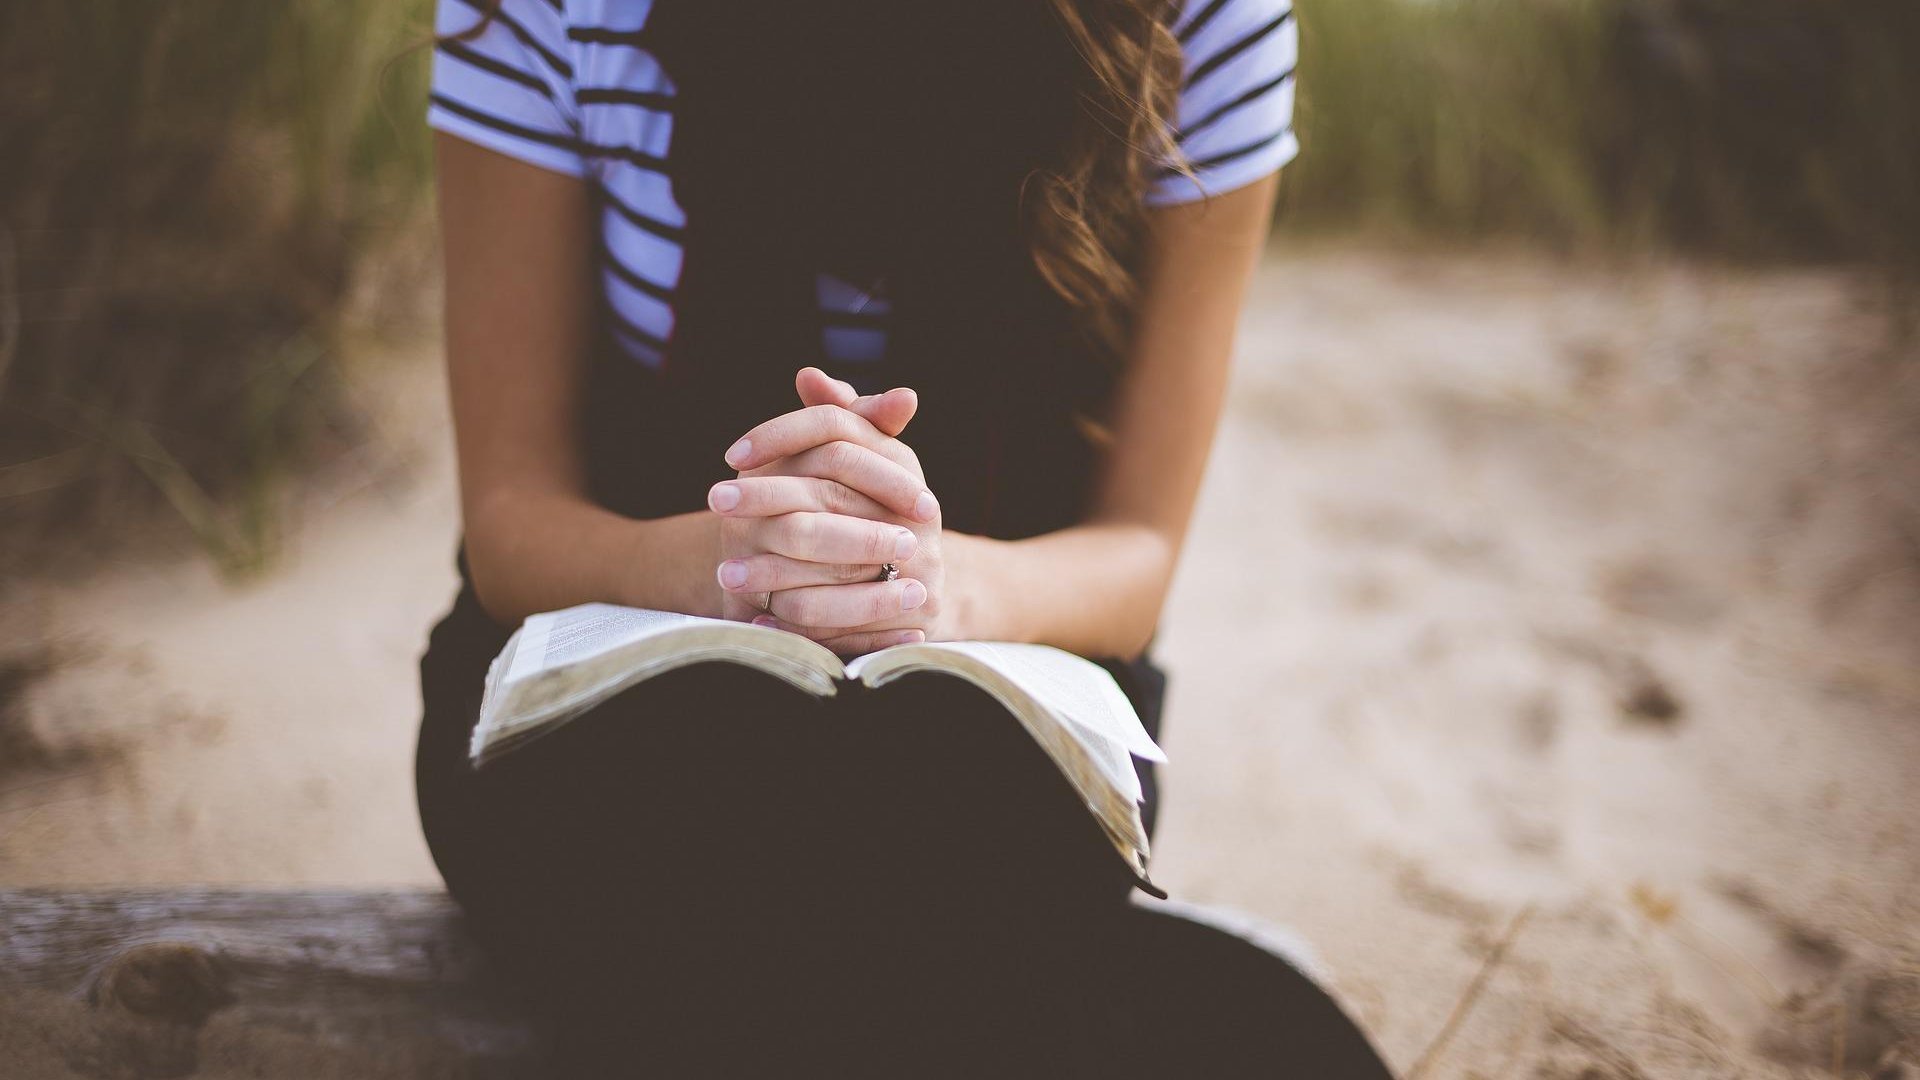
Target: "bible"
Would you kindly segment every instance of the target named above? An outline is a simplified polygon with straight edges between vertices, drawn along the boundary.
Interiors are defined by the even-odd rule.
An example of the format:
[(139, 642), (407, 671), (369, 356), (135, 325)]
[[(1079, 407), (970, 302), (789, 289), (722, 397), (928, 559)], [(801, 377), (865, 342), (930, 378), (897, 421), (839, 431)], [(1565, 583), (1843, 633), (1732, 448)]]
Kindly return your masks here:
[(817, 697), (830, 697), (851, 686), (877, 688), (910, 673), (933, 672), (961, 679), (989, 693), (1046, 754), (1085, 805), (1139, 884), (1149, 893), (1165, 898), (1146, 876), (1148, 841), (1139, 811), (1143, 791), (1131, 758), (1167, 760), (1110, 674), (1097, 664), (1062, 650), (1040, 645), (968, 641), (893, 646), (843, 663), (832, 651), (797, 634), (738, 622), (596, 603), (530, 616), (512, 635), (490, 666), (469, 754), (476, 768), (655, 675), (703, 661), (725, 661), (757, 669)]

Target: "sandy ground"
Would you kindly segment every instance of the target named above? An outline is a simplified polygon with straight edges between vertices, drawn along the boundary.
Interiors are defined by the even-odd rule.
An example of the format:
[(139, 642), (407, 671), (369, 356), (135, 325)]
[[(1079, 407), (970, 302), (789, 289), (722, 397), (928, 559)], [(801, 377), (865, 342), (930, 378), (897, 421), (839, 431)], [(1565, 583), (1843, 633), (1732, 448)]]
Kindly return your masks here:
[[(1173, 760), (1155, 874), (1179, 898), (1236, 908), (1302, 933), (1395, 1064), (1428, 1076), (1573, 1078), (1826, 1076), (1920, 1053), (1920, 365), (1888, 343), (1873, 283), (1831, 271), (1762, 274), (1652, 265), (1619, 274), (1506, 256), (1396, 256), (1336, 249), (1275, 257), (1257, 282), (1226, 425), (1160, 646), (1175, 679), (1166, 743)], [(114, 564), (79, 582), (10, 582), (0, 641), (0, 884), (167, 882), (425, 883), (435, 880), (412, 811), (413, 661), (450, 588), (455, 509), (437, 373), (421, 361), (366, 377), (386, 434), (349, 480), (327, 480), (271, 577), (234, 586), (191, 557)]]

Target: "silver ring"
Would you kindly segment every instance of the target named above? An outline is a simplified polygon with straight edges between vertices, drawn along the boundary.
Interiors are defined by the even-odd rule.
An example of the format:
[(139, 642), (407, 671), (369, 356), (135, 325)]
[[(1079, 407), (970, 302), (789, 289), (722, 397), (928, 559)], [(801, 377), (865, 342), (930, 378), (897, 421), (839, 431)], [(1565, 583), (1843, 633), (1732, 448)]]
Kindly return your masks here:
[(881, 582), (890, 582), (896, 580), (899, 575), (899, 570), (895, 563), (888, 562), (882, 565), (880, 575), (877, 580)]

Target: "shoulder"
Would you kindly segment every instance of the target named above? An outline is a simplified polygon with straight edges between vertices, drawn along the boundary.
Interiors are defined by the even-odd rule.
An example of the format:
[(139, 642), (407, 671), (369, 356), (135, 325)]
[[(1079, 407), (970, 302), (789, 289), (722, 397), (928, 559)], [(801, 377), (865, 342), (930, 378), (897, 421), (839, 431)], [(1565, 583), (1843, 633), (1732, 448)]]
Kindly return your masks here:
[(433, 128), (483, 147), (553, 171), (577, 177), (587, 168), (580, 154), (573, 91), (575, 52), (569, 40), (562, 0), (437, 0), (435, 28), (437, 37), (427, 120)]
[(1216, 76), (1217, 72), (1239, 63), (1244, 56), (1271, 63), (1284, 53), (1290, 63), (1295, 39), (1292, 0), (1185, 0), (1172, 28), (1183, 49), (1188, 93)]
[(1217, 195), (1260, 179), (1284, 165), (1298, 151), (1291, 125), (1298, 38), (1291, 0), (1186, 0), (1172, 28), (1183, 52), (1183, 75), (1174, 134), (1192, 177), (1169, 170), (1147, 193), (1150, 205), (1168, 205)]
[(642, 28), (655, 5), (653, 0), (535, 0), (553, 5), (560, 12), (562, 18), (570, 27), (608, 29), (630, 31)]
[(1235, 28), (1247, 29), (1283, 16), (1292, 10), (1293, 0), (1180, 0), (1172, 25), (1175, 32), (1183, 41), (1205, 34), (1210, 35), (1223, 30), (1230, 31)]

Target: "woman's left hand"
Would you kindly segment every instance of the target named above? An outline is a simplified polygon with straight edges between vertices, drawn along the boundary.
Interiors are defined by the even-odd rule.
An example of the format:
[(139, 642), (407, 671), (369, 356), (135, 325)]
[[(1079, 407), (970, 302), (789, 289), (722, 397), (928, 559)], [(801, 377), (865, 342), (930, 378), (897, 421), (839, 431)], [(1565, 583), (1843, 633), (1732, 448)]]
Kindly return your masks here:
[[(816, 369), (807, 369), (795, 380), (804, 407), (756, 426), (727, 452), (727, 462), (741, 472), (738, 478), (715, 486), (735, 489), (708, 501), (723, 518), (770, 517), (788, 513), (846, 512), (847, 505), (812, 507), (791, 504), (795, 492), (822, 489), (818, 484), (802, 488), (780, 479), (790, 477), (827, 478), (844, 485), (848, 474), (832, 470), (832, 461), (854, 456), (855, 448), (879, 454), (925, 482), (920, 463), (911, 448), (861, 415), (864, 411), (896, 430), (905, 423), (888, 422), (900, 413), (898, 392), (878, 398), (858, 398), (847, 384), (831, 380)], [(925, 589), (925, 600), (913, 609), (877, 619), (859, 582), (781, 588), (777, 582), (749, 580), (722, 572), (723, 588), (734, 594), (768, 593), (765, 613), (752, 621), (798, 633), (848, 656), (917, 640), (950, 640), (961, 636), (950, 595), (940, 516), (936, 500), (929, 515), (880, 518), (913, 531), (918, 542), (913, 557), (895, 564), (901, 579), (916, 581)], [(859, 491), (877, 504), (884, 493)]]

